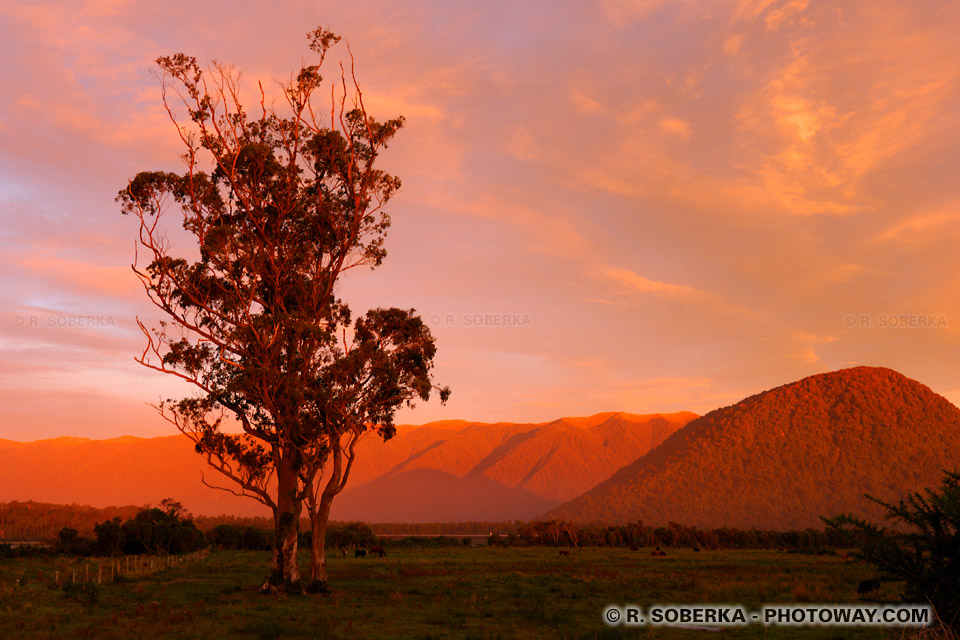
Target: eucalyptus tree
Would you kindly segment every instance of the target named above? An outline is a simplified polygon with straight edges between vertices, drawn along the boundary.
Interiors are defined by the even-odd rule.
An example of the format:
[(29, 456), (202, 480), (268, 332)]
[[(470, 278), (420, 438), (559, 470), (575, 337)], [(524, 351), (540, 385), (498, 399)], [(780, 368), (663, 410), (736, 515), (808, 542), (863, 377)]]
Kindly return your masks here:
[[(385, 207), (400, 187), (400, 179), (376, 167), (378, 156), (404, 124), (401, 117), (378, 122), (366, 112), (350, 55), (327, 93), (320, 70), (339, 36), (319, 28), (309, 34), (310, 49), (320, 58), (283, 82), (281, 106), (270, 106), (261, 83), (254, 110), (244, 107), (240, 74), (219, 62), (202, 68), (195, 58), (182, 54), (158, 58), (164, 105), (183, 145), (185, 170), (139, 172), (117, 196), (123, 212), (138, 218), (138, 258), (132, 265), (149, 298), (165, 318), (152, 327), (137, 318), (147, 343), (137, 359), (142, 365), (189, 382), (196, 391), (189, 397), (162, 401), (156, 408), (191, 439), (208, 464), (231, 482), (224, 489), (256, 500), (273, 510), (276, 538), (271, 568), (263, 589), (301, 587), (297, 551), (298, 525), (306, 503), (321, 544), (331, 500), (345, 485), (359, 436), (372, 430), (390, 438), (396, 409), (439, 390), (443, 401), (450, 391), (434, 386), (431, 372), (435, 350), (433, 336), (412, 310), (373, 310), (352, 324), (349, 306), (338, 295), (338, 282), (349, 269), (380, 266), (385, 256), (384, 239), (391, 220)], [(172, 209), (194, 247), (177, 255), (164, 220)], [(311, 577), (326, 580), (325, 570), (315, 569)]]

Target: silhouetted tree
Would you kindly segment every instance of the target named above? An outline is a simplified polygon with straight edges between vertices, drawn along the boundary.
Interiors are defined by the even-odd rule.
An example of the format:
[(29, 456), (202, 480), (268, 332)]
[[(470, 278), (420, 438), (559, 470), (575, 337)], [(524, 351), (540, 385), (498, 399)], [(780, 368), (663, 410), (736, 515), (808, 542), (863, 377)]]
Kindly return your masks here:
[[(359, 266), (378, 267), (385, 255), (383, 243), (390, 220), (384, 208), (401, 184), (397, 178), (374, 167), (380, 152), (402, 126), (402, 117), (379, 123), (367, 114), (352, 69), (342, 65), (325, 112), (312, 99), (321, 84), (320, 68), (338, 36), (319, 28), (308, 36), (319, 63), (301, 68), (283, 87), (284, 107), (268, 107), (263, 90), (254, 116), (241, 105), (239, 76), (217, 62), (204, 71), (194, 58), (181, 54), (157, 59), (163, 77), (164, 103), (184, 145), (187, 170), (182, 173), (140, 172), (118, 196), (123, 212), (139, 218), (139, 241), (148, 256), (148, 265), (133, 265), (151, 301), (169, 318), (151, 330), (138, 320), (147, 342), (139, 363), (190, 382), (200, 395), (159, 404), (160, 412), (195, 443), (196, 450), (235, 486), (222, 488), (260, 501), (274, 512), (275, 543), (270, 573), (262, 588), (300, 586), (297, 562), (298, 524), (305, 499), (316, 527), (324, 528), (331, 499), (345, 485), (357, 438), (377, 420), (381, 437), (390, 437), (395, 407), (416, 397), (428, 399), (434, 346), (429, 332), (410, 310), (374, 310), (356, 321), (350, 337), (351, 311), (337, 296), (337, 284), (343, 272)], [(198, 255), (191, 259), (175, 256), (159, 222), (168, 205), (180, 209), (183, 229), (197, 242)], [(176, 102), (186, 107), (187, 122), (177, 120)], [(317, 490), (325, 468), (328, 482)]]
[[(120, 537), (122, 541), (124, 553), (135, 554), (147, 553), (152, 554), (179, 554), (192, 552), (204, 547), (207, 539), (189, 518), (182, 517), (182, 506), (173, 500), (163, 500), (161, 508), (145, 508), (138, 512), (135, 517), (123, 523), (120, 529)], [(110, 536), (113, 531), (111, 523), (103, 523), (97, 527), (102, 528)], [(98, 542), (101, 537), (98, 530)]]
[(118, 517), (95, 525), (94, 530), (96, 538), (98, 550), (100, 554), (109, 556), (122, 554), (124, 546), (124, 533), (122, 527), (122, 520)]
[(907, 532), (888, 530), (881, 526), (847, 515), (824, 520), (831, 529), (842, 533), (860, 549), (864, 558), (877, 566), (887, 578), (904, 581), (903, 597), (908, 602), (930, 603), (934, 608), (940, 621), (945, 625), (960, 629), (960, 473), (948, 472), (942, 482), (939, 492), (931, 489), (915, 493), (896, 503), (889, 503), (871, 496), (866, 497), (883, 506), (886, 520), (907, 527)]

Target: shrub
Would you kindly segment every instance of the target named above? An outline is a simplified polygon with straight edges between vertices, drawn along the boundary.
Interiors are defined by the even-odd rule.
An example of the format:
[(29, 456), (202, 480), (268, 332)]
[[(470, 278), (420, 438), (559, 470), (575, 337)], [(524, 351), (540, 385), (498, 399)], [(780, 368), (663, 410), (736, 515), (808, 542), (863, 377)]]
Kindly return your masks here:
[(274, 532), (254, 527), (248, 527), (243, 531), (242, 544), (242, 548), (248, 550), (271, 550), (273, 547), (273, 543), (275, 535)]
[(208, 534), (208, 538), (210, 543), (225, 549), (237, 549), (240, 545), (241, 537), (236, 528), (229, 524), (220, 524), (213, 528)]
[(866, 496), (885, 508), (885, 519), (905, 528), (906, 532), (888, 530), (880, 526), (846, 515), (824, 520), (830, 528), (845, 534), (852, 543), (859, 548), (864, 558), (878, 567), (886, 579), (904, 580), (903, 598), (909, 602), (930, 602), (943, 625), (960, 629), (960, 525), (960, 473), (947, 472), (939, 492), (929, 489), (912, 494), (897, 503), (888, 503), (870, 496)]
[(98, 550), (100, 554), (109, 556), (118, 555), (122, 553), (124, 545), (124, 534), (120, 518), (116, 517), (112, 520), (95, 525), (94, 530), (96, 538)]

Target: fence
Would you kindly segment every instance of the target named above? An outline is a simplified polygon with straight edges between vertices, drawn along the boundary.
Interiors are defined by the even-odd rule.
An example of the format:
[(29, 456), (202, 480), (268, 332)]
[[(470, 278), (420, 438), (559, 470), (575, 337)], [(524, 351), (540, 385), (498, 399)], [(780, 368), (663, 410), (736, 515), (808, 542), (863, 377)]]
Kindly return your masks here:
[(168, 569), (185, 565), (206, 558), (210, 552), (210, 547), (189, 554), (164, 556), (127, 556), (112, 558), (83, 559), (79, 560), (53, 557), (51, 563), (38, 566), (31, 563), (28, 574), (26, 568), (17, 578), (0, 580), (0, 595), (9, 595), (17, 590), (25, 581), (46, 583), (51, 586), (60, 587), (65, 583), (80, 583), (93, 582), (97, 584), (114, 583), (124, 578), (145, 577)]
[[(96, 582), (101, 585), (104, 581), (113, 582), (123, 576), (139, 576), (148, 575), (204, 558), (209, 554), (209, 547), (192, 553), (183, 555), (159, 556), (125, 556), (121, 558), (109, 558), (96, 563), (97, 569)], [(87, 582), (92, 580), (92, 563), (84, 561), (83, 574), (83, 581)], [(55, 582), (59, 586), (61, 581), (66, 581), (66, 576), (61, 576), (58, 569), (55, 573)], [(70, 577), (71, 582), (78, 582), (77, 571), (74, 567)]]

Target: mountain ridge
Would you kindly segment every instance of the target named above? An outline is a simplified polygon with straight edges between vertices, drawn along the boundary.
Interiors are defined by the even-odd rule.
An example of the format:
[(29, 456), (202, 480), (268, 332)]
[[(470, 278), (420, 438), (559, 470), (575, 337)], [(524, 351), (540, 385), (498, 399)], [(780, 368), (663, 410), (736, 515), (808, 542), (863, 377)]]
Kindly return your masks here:
[[(683, 413), (638, 415), (619, 412), (576, 418), (564, 427), (554, 425), (564, 419), (540, 423), (483, 423), (463, 420), (400, 426), (395, 437), (384, 443), (371, 434), (359, 443), (358, 460), (345, 492), (334, 502), (334, 518), (384, 521), (388, 514), (397, 520), (426, 521), (529, 518), (582, 492), (663, 439), (696, 414)], [(151, 438), (124, 436), (100, 440), (66, 436), (27, 442), (0, 440), (0, 501), (22, 500), (99, 506), (157, 503), (166, 496), (180, 500), (190, 511), (202, 515), (260, 516), (269, 513), (256, 502), (202, 486), (201, 473), (211, 483), (229, 487), (193, 450), (193, 443), (179, 434)], [(617, 423), (623, 433), (599, 437)], [(567, 446), (550, 449), (550, 442), (567, 439)], [(597, 449), (585, 460), (577, 448)], [(604, 450), (621, 449), (618, 455), (605, 455)], [(434, 506), (422, 496), (438, 496)], [(557, 479), (556, 474), (569, 474), (575, 477)]]

